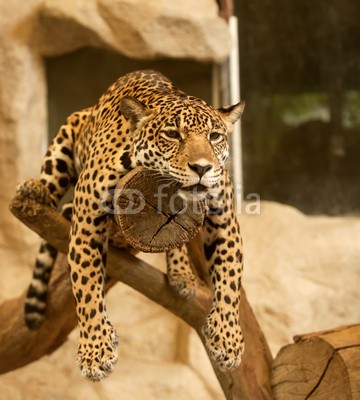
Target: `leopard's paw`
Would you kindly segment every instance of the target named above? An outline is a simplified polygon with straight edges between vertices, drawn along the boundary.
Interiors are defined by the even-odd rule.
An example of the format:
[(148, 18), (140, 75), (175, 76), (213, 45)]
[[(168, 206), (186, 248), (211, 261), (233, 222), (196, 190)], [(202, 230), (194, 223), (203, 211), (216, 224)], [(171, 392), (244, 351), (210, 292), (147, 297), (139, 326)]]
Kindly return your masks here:
[(220, 313), (212, 312), (207, 318), (206, 322), (203, 328), (203, 333), (205, 337), (206, 347), (210, 357), (217, 365), (221, 371), (227, 371), (235, 369), (240, 365), (242, 356), (244, 351), (244, 345), (243, 334), (236, 318), (225, 318), (225, 314), (222, 319)]
[(39, 180), (31, 179), (27, 179), (18, 185), (16, 191), (17, 194), (21, 194), (25, 197), (45, 205), (53, 206), (53, 202), (49, 191)]
[[(103, 336), (102, 333), (98, 333), (90, 338), (80, 340), (77, 357), (77, 363), (80, 367), (82, 375), (88, 379), (94, 381), (99, 381), (107, 377), (113, 370), (118, 358), (117, 346), (118, 340), (115, 330), (112, 329), (107, 336)], [(96, 335), (96, 339), (91, 339)]]
[(194, 296), (198, 285), (197, 279), (195, 275), (191, 273), (184, 274), (175, 272), (171, 273), (168, 272), (168, 280), (170, 285), (173, 289), (175, 291), (181, 296), (185, 298), (190, 298)]

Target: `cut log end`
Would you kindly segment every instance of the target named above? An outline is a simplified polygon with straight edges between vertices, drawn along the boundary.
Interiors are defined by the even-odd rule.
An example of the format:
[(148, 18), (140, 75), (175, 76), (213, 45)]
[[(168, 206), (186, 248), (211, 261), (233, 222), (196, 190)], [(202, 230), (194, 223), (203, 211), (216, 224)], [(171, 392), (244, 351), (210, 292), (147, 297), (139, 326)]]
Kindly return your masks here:
[(205, 212), (205, 205), (203, 201), (186, 202), (178, 193), (179, 183), (173, 180), (165, 179), (156, 172), (138, 167), (120, 180), (115, 191), (114, 202), (115, 219), (119, 226), (127, 242), (136, 249), (145, 252), (163, 252), (178, 247), (190, 241), (198, 232), (203, 223)]
[(345, 327), (330, 331), (311, 334), (295, 337), (296, 343), (284, 347), (279, 353), (273, 363), (271, 383), (275, 400), (302, 399), (326, 400), (331, 399), (358, 399), (360, 394), (360, 325)]

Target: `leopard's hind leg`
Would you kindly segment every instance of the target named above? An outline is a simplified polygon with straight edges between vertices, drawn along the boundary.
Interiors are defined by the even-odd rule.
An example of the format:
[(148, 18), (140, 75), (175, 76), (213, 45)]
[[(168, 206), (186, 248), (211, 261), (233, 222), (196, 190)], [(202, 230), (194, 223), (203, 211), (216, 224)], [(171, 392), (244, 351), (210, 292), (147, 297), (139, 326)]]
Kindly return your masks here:
[(77, 112), (68, 117), (54, 138), (47, 151), (44, 157), (41, 169), (40, 180), (32, 179), (25, 180), (17, 187), (17, 192), (36, 201), (56, 208), (60, 201), (64, 197), (70, 186), (76, 184), (78, 174), (77, 169), (81, 169), (81, 150), (78, 144), (79, 140), (88, 121), (91, 113), (91, 109), (86, 109), (80, 112)]
[[(24, 317), (25, 323), (29, 329), (34, 330), (38, 329), (44, 321), (47, 303), (48, 286), (52, 271), (57, 255), (57, 251), (54, 247), (44, 240), (42, 240), (36, 260), (32, 278), (25, 300), (24, 311)], [(63, 205), (61, 213), (67, 220), (71, 220), (72, 210), (72, 203)]]

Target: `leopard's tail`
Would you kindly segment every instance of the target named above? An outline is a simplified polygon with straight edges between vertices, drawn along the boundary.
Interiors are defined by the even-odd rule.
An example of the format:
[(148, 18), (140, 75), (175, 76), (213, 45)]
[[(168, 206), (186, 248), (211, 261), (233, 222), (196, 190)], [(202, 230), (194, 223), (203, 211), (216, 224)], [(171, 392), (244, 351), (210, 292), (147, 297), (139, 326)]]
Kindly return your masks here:
[(35, 266), (31, 282), (26, 296), (25, 303), (24, 314), (25, 322), (29, 329), (35, 330), (39, 328), (44, 320), (46, 310), (48, 286), (52, 270), (58, 251), (44, 240), (41, 243), (40, 249), (36, 259)]
[[(44, 240), (42, 240), (36, 260), (32, 278), (25, 300), (24, 311), (24, 317), (25, 323), (29, 329), (34, 330), (39, 329), (45, 318), (45, 314), (47, 305), (47, 298), (48, 288), (52, 270), (58, 253), (54, 247)], [(72, 204), (67, 204), (63, 206), (61, 213), (66, 219), (70, 220), (72, 212)]]

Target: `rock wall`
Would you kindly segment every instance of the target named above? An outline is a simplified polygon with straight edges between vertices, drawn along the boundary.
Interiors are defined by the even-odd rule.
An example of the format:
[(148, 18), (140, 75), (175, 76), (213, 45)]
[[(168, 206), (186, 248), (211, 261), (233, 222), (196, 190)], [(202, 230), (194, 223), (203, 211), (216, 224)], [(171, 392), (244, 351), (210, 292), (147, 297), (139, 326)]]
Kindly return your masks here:
[(341, 217), (307, 216), (291, 206), (262, 201), (260, 215), (241, 214), (240, 218), (245, 244), (245, 256), (246, 260), (244, 284), (249, 300), (269, 342), (274, 356), (283, 344), (292, 342), (292, 338), (295, 334), (330, 329), (340, 325), (358, 323), (360, 319), (359, 287), (360, 283), (360, 216)]

